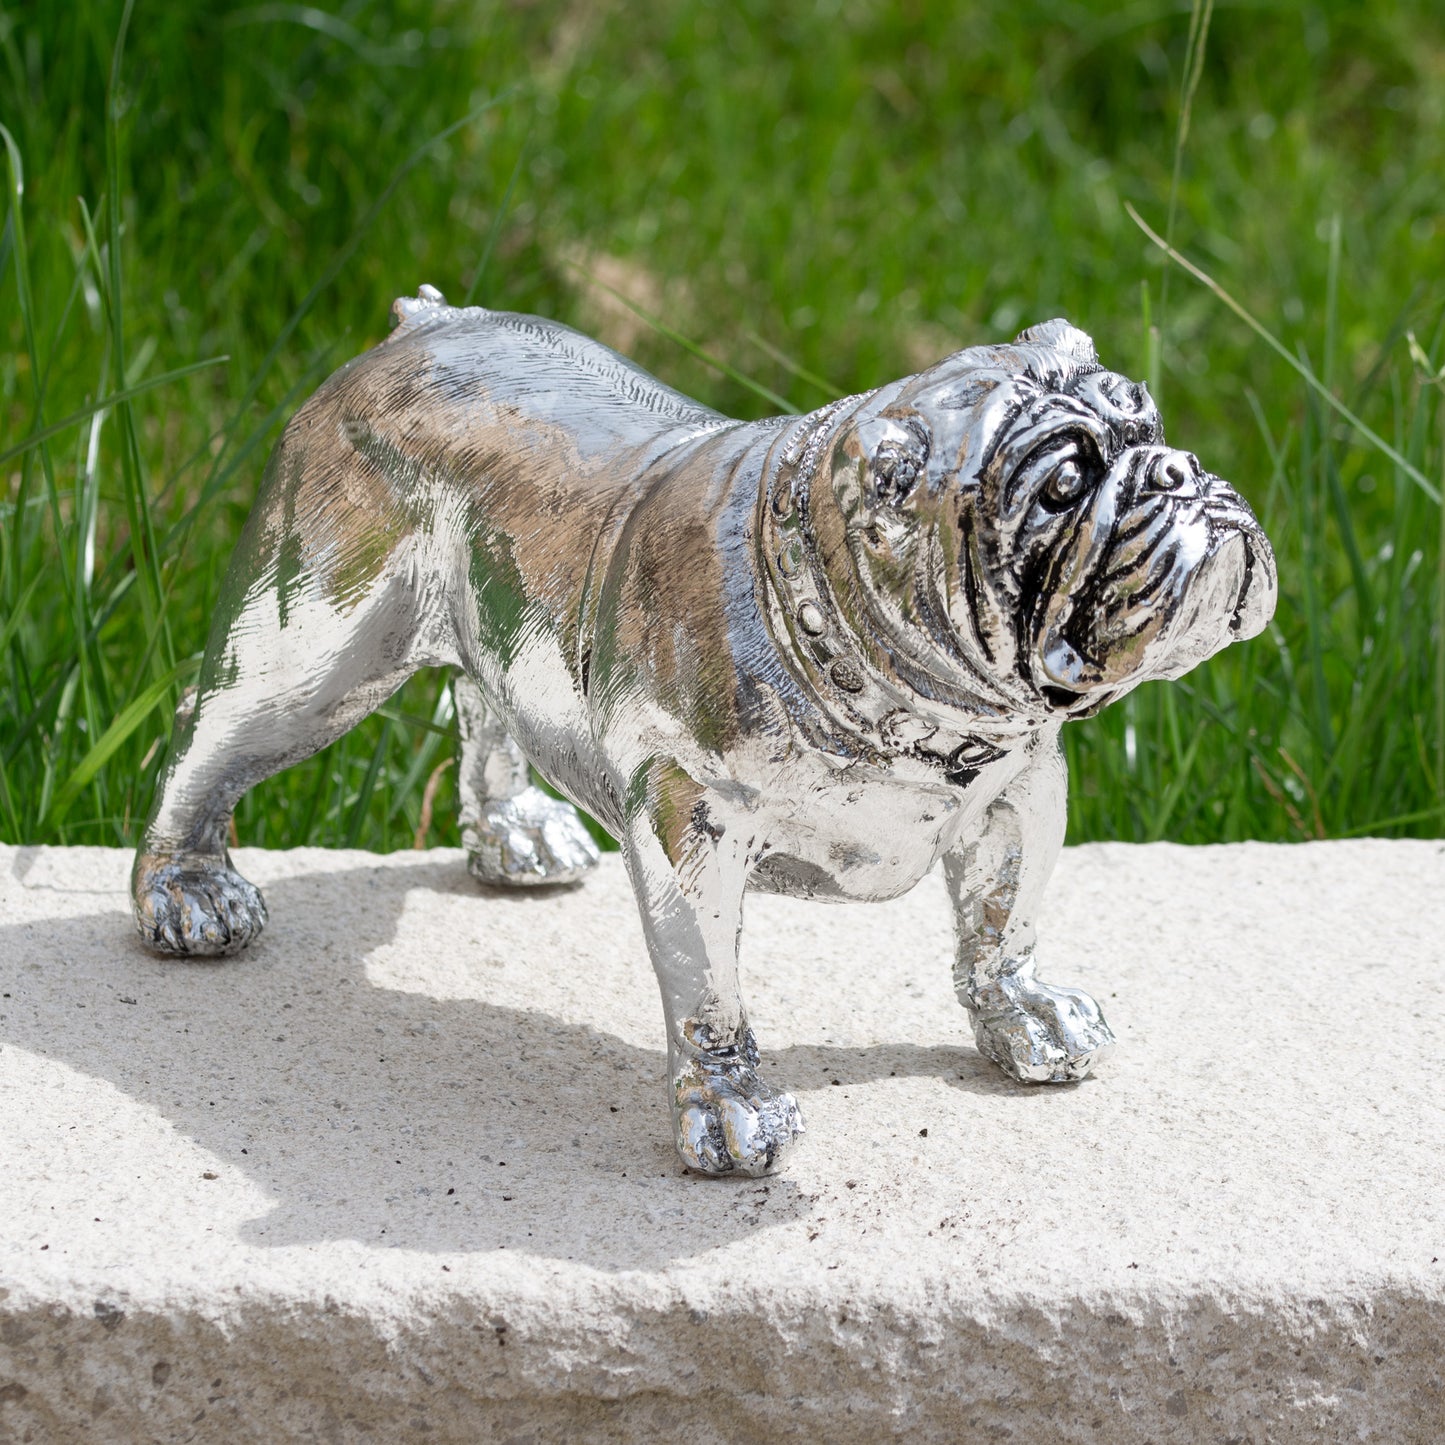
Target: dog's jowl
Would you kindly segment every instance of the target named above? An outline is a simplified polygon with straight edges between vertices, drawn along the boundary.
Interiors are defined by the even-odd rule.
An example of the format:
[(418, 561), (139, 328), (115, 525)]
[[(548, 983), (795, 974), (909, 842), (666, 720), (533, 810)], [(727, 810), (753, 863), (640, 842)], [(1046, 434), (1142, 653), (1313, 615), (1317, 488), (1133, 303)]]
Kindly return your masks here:
[(1189, 453), (1169, 447), (1146, 389), (1101, 367), (1088, 337), (1060, 320), (1033, 327), (1010, 344), (964, 350), (924, 372), (803, 416), (737, 423), (684, 398), (596, 342), (541, 318), (451, 307), (425, 286), (384, 343), (340, 369), (292, 419), (277, 447), (222, 589), (197, 692), (178, 712), (170, 756), (133, 874), (137, 927), (151, 946), (176, 955), (221, 955), (245, 947), (267, 919), (260, 892), (232, 869), (226, 846), (231, 813), (246, 789), (340, 737), (422, 666), (455, 666), (464, 837), (473, 874), (496, 886), (573, 883), (596, 862), (594, 844), (574, 812), (532, 783), (528, 764), (619, 839), (663, 996), (677, 1145), (687, 1164), (707, 1173), (770, 1171), (804, 1127), (793, 1098), (764, 1079), (735, 968), (744, 894), (752, 888), (822, 899), (877, 900), (901, 895), (941, 862), (956, 912), (955, 984), (982, 1051), (1018, 1080), (1078, 1080), (1113, 1039), (1092, 998), (1036, 976), (1034, 917), (1065, 832), (1066, 787), (1059, 730), (1151, 678), (1175, 678), (1231, 641), (1259, 633), (1274, 610), (1272, 550), (1246, 504)]

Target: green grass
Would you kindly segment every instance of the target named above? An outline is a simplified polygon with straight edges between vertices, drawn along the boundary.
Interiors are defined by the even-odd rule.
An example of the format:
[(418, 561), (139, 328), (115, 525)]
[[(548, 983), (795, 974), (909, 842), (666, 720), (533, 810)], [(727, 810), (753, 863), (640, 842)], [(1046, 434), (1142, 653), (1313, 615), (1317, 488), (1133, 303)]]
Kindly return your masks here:
[[(0, 283), (0, 839), (129, 844), (149, 805), (173, 701), (193, 671), (225, 563), (279, 426), (322, 375), (384, 334), (389, 301), (428, 279), (452, 296), (551, 315), (620, 343), (669, 382), (737, 416), (765, 415), (770, 392), (805, 408), (1058, 313), (1091, 330), (1107, 363), (1151, 379), (1171, 432), (1251, 497), (1278, 549), (1282, 592), (1275, 627), (1171, 686), (1151, 685), (1067, 736), (1073, 774), (1071, 838), (1283, 839), (1371, 832), (1438, 837), (1445, 822), (1445, 521), (1436, 491), (1445, 461), (1445, 18), (1435, 3), (983, 3), (649, 4), (342, 3), (182, 6), (44, 0), (0, 6), (0, 120), (8, 134)], [(427, 782), (450, 752), (443, 678), (425, 675), (329, 752), (254, 790), (237, 815), (243, 842), (410, 847)], [(1128, 205), (1214, 280), (1260, 329), (1149, 242)], [(440, 772), (429, 841), (455, 841), (450, 772)], [(650, 328), (610, 297), (611, 285), (661, 322)]]

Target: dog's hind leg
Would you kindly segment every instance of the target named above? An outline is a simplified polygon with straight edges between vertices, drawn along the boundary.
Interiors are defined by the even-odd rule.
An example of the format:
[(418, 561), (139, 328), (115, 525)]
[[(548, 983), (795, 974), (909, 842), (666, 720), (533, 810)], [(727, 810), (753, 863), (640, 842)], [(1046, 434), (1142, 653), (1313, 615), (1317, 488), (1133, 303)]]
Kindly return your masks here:
[(453, 681), (453, 694), (460, 733), (459, 790), (463, 841), (471, 874), (483, 883), (507, 886), (570, 883), (579, 880), (598, 860), (598, 848), (573, 807), (546, 794), (531, 781), (527, 762), (472, 678), (460, 672)]
[(177, 710), (172, 745), (132, 873), (133, 914), (143, 941), (159, 951), (188, 957), (232, 954), (256, 938), (267, 920), (261, 893), (233, 869), (227, 847), (232, 812), (242, 795), (256, 783), (318, 752), (368, 715), (422, 664), (453, 659), (434, 655), (423, 641), (425, 606), (414, 594), (408, 568), (384, 557), (358, 595), (339, 590), (335, 574), (310, 569), (296, 559), (294, 539), (277, 543), (253, 517), (232, 564), (211, 631), (198, 688)]

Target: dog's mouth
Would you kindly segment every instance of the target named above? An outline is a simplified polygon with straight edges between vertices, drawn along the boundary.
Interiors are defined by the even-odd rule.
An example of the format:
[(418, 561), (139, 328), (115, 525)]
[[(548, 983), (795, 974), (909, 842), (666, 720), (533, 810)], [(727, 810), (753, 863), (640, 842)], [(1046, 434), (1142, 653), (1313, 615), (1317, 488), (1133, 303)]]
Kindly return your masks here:
[(1125, 689), (1112, 688), (1084, 693), (1048, 683), (1040, 689), (1040, 695), (1051, 711), (1062, 714), (1072, 721), (1093, 717), (1110, 705)]
[(1074, 718), (1089, 716), (1147, 677), (1177, 678), (1232, 641), (1259, 633), (1273, 611), (1276, 592), (1274, 561), (1267, 540), (1241, 502), (1227, 509), (1191, 507), (1176, 515), (1160, 514), (1149, 529), (1156, 532), (1146, 549), (1130, 551), (1129, 529), (1100, 559), (1100, 565), (1081, 587), (1055, 600), (1042, 617), (1033, 670), (1038, 695), (1051, 712)]
[(1055, 685), (1045, 685), (1041, 690), (1044, 701), (1052, 708), (1059, 711), (1069, 711), (1087, 700), (1084, 694)]

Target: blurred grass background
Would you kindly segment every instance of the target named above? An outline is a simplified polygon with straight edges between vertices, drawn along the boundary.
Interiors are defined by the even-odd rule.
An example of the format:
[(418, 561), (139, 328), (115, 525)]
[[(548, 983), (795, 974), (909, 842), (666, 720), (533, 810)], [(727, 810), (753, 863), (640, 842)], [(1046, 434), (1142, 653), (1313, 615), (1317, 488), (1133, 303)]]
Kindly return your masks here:
[[(767, 414), (759, 386), (806, 409), (1059, 314), (1091, 331), (1107, 364), (1151, 379), (1172, 439), (1236, 482), (1259, 511), (1279, 553), (1282, 599), (1271, 633), (1066, 730), (1073, 778), (1070, 839), (1287, 839), (1367, 833), (1438, 836), (1445, 821), (1445, 520), (1441, 506), (1445, 275), (1445, 14), (1433, 0), (1391, 3), (1069, 3), (1065, 0), (566, 3), (328, 0), (320, 4), (0, 3), (0, 101), (9, 185), (0, 264), (0, 836), (10, 842), (130, 843), (147, 810), (176, 696), (194, 670), (224, 566), (281, 423), (328, 371), (384, 334), (390, 300), (428, 280), (458, 300), (547, 314), (602, 336), (681, 389), (740, 417)], [(444, 678), (425, 674), (334, 748), (249, 794), (236, 820), (244, 843), (396, 846), (455, 841)], [(1278, 342), (1279, 352), (1144, 237), (1126, 203), (1207, 272)]]

